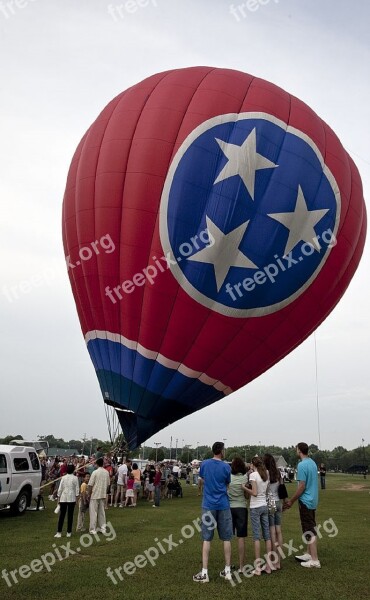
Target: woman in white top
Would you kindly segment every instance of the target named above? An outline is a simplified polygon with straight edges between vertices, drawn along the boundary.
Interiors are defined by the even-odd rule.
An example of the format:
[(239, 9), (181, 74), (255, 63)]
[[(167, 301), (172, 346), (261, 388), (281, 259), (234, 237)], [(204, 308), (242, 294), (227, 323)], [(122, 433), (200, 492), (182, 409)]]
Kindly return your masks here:
[[(261, 552), (260, 547), (260, 529), (262, 529), (262, 533), (266, 546), (266, 555), (271, 551), (271, 539), (269, 527), (269, 523), (266, 493), (269, 482), (268, 473), (265, 466), (260, 458), (254, 457), (251, 463), (252, 472), (249, 477), (249, 485), (251, 485), (251, 490), (247, 485), (243, 485), (243, 488), (250, 497), (250, 512), (254, 544), (255, 556), (256, 562), (260, 557)], [(271, 566), (267, 561), (263, 568), (256, 567), (252, 574), (260, 576), (263, 569), (269, 575), (271, 572)]]
[(282, 547), (283, 541), (281, 525), (282, 517), (282, 508), (283, 502), (279, 497), (278, 492), (278, 488), (282, 480), (281, 474), (276, 465), (274, 457), (270, 454), (266, 453), (263, 458), (264, 463), (269, 474), (269, 491), (274, 499), (275, 500), (276, 510), (275, 514), (269, 516), (269, 522), (272, 545), (273, 549), (276, 553), (276, 563), (274, 564), (275, 568), (280, 569), (281, 565), (280, 560), (279, 547)]
[(73, 522), (73, 515), (76, 504), (77, 497), (79, 496), (79, 485), (78, 478), (73, 473), (75, 468), (73, 464), (69, 464), (67, 467), (67, 474), (62, 477), (58, 490), (58, 498), (60, 509), (57, 532), (54, 537), (61, 538), (64, 521), (68, 509), (67, 537), (71, 537)]

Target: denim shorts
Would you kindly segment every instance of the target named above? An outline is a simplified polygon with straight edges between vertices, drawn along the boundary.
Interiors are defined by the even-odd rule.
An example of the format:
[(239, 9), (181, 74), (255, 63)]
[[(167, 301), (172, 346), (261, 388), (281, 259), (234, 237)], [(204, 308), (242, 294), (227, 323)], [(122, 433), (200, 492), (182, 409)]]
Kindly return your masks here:
[(269, 520), (268, 509), (266, 504), (265, 506), (253, 508), (250, 508), (251, 523), (252, 527), (253, 540), (255, 541), (260, 540), (260, 526), (262, 529), (262, 536), (265, 541), (270, 540)]
[(225, 541), (230, 541), (233, 536), (233, 530), (231, 512), (230, 508), (223, 510), (213, 510), (202, 508), (202, 516), (201, 533), (203, 541), (211, 541), (213, 538), (216, 525), (220, 540)]
[(281, 526), (282, 518), (282, 500), (278, 500), (280, 501), (276, 501), (276, 511), (274, 515), (268, 515), (269, 521), (269, 525), (270, 527), (277, 526)]

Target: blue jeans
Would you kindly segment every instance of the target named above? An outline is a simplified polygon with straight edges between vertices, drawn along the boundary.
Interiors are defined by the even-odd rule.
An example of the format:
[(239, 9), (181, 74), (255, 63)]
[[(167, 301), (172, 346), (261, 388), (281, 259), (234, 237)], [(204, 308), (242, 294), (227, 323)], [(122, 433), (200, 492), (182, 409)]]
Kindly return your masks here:
[(155, 502), (155, 506), (160, 506), (161, 487), (160, 485), (159, 486), (155, 486), (154, 495)]
[(254, 541), (260, 540), (260, 526), (262, 529), (262, 533), (264, 541), (270, 540), (269, 520), (267, 504), (265, 506), (253, 508), (250, 508), (250, 512), (252, 528), (253, 538)]

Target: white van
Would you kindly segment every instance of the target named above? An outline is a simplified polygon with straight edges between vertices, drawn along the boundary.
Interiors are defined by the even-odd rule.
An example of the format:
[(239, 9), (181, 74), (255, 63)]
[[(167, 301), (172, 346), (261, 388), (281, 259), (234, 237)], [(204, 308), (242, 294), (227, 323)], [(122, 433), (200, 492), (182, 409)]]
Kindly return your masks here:
[(36, 499), (40, 491), (41, 475), (41, 466), (35, 448), (23, 446), (0, 445), (0, 508), (10, 507), (11, 512), (16, 515), (23, 514), (31, 503), (32, 499)]

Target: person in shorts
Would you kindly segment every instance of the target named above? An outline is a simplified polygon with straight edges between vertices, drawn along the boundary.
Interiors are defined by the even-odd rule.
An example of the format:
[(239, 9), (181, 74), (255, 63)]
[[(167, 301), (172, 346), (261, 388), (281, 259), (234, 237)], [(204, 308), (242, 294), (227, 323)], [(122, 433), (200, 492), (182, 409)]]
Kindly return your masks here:
[(269, 484), (268, 489), (274, 500), (276, 509), (274, 513), (268, 515), (272, 549), (277, 554), (274, 563), (274, 567), (279, 570), (281, 567), (281, 555), (279, 552), (279, 547), (282, 548), (283, 544), (282, 530), (281, 526), (282, 520), (282, 511), (283, 501), (279, 499), (278, 490), (279, 485), (283, 482), (283, 476), (277, 466), (274, 457), (270, 453), (266, 453), (263, 458), (264, 463), (269, 475)]
[(214, 534), (215, 525), (216, 523), (219, 537), (223, 542), (225, 562), (225, 566), (224, 570), (220, 572), (220, 576), (231, 581), (231, 541), (233, 533), (230, 505), (227, 491), (231, 478), (231, 470), (229, 464), (224, 462), (224, 444), (221, 442), (215, 442), (212, 447), (213, 458), (202, 462), (200, 470), (200, 477), (204, 484), (204, 488), (202, 506), (202, 527), (201, 532), (203, 541), (202, 550), (202, 570), (192, 577), (194, 582), (205, 583), (209, 583), (208, 570), (208, 565), (211, 542)]
[(296, 450), (300, 460), (297, 470), (297, 477), (298, 487), (296, 492), (291, 499), (287, 500), (284, 505), (284, 509), (290, 508), (297, 499), (299, 502), (299, 512), (303, 536), (307, 544), (307, 553), (294, 558), (301, 562), (301, 566), (307, 568), (320, 568), (321, 564), (318, 558), (317, 547), (316, 524), (316, 511), (318, 503), (318, 486), (317, 465), (308, 455), (309, 448), (306, 443), (302, 442), (297, 445)]
[[(134, 506), (134, 477), (131, 473), (128, 477), (127, 482), (127, 487), (125, 495), (126, 500), (125, 501), (125, 507), (129, 506), (127, 505)], [(129, 503), (130, 500), (130, 505)]]
[(232, 520), (233, 531), (236, 535), (238, 539), (239, 569), (238, 572), (242, 573), (245, 563), (245, 538), (247, 537), (248, 521), (248, 513), (246, 495), (242, 487), (248, 483), (248, 477), (245, 463), (241, 457), (235, 457), (232, 462), (231, 467), (231, 481), (228, 490)]

